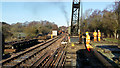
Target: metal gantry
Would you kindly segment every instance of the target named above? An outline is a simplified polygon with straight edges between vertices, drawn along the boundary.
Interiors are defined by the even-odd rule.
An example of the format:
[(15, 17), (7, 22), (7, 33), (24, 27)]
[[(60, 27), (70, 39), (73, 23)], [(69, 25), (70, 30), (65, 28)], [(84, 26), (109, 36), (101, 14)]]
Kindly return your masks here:
[(79, 25), (79, 18), (80, 6), (80, 0), (73, 0), (72, 11), (71, 24), (71, 36), (78, 35)]

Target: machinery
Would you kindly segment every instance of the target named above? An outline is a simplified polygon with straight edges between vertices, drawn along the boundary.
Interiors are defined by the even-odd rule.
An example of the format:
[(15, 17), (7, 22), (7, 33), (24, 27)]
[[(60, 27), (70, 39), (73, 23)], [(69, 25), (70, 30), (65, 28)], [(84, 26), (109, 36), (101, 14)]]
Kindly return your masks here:
[(79, 20), (80, 6), (80, 0), (73, 0), (72, 11), (71, 24), (71, 31), (70, 35), (72, 36), (76, 36), (77, 35), (78, 36), (79, 32), (78, 34), (79, 26), (80, 22), (79, 24)]
[(79, 18), (80, 20), (79, 16), (80, 12), (80, 0), (73, 0), (72, 9), (71, 23), (71, 30), (70, 34), (71, 38), (73, 36), (79, 36), (79, 43), (82, 43), (82, 36), (80, 28), (80, 23)]

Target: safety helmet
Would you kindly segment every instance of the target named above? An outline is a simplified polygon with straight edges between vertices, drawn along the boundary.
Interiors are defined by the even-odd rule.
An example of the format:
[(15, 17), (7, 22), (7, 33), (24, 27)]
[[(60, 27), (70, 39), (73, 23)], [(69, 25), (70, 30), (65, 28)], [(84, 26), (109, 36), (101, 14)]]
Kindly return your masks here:
[(96, 30), (95, 31), (96, 33)]
[(97, 31), (100, 32), (100, 30)]
[(88, 32), (86, 32), (86, 35), (88, 35)]

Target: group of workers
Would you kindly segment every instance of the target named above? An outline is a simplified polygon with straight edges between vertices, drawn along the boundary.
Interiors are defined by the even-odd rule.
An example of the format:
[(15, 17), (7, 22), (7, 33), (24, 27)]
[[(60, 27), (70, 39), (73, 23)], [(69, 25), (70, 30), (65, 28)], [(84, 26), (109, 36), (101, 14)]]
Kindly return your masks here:
[[(96, 29), (93, 33), (94, 37), (94, 42), (96, 42), (97, 41), (97, 37), (98, 37), (98, 41), (100, 41), (101, 39), (100, 40), (101, 34), (100, 30), (99, 29), (97, 34)], [(88, 32), (86, 32), (86, 46), (89, 52), (90, 44), (89, 46), (90, 40), (90, 36)]]
[[(94, 33), (93, 31), (94, 38), (94, 42), (96, 42), (97, 41), (97, 37), (98, 37), (98, 41), (100, 41), (101, 39), (100, 40), (101, 34), (100, 30), (99, 29), (97, 34), (96, 29)], [(86, 32), (86, 43), (90, 43), (90, 36), (88, 32)]]
[(96, 29), (94, 33), (93, 32), (94, 38), (95, 43), (97, 40), (97, 35), (98, 37), (98, 41), (100, 41), (101, 34), (100, 30), (98, 30), (98, 34), (96, 31)]

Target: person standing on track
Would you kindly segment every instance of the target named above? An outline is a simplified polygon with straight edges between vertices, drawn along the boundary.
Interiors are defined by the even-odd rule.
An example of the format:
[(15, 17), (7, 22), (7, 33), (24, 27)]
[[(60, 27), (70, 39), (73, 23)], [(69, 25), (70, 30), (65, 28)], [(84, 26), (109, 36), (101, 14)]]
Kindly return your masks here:
[(96, 29), (94, 33), (93, 32), (94, 38), (94, 42), (98, 41), (97, 40), (97, 34)]

